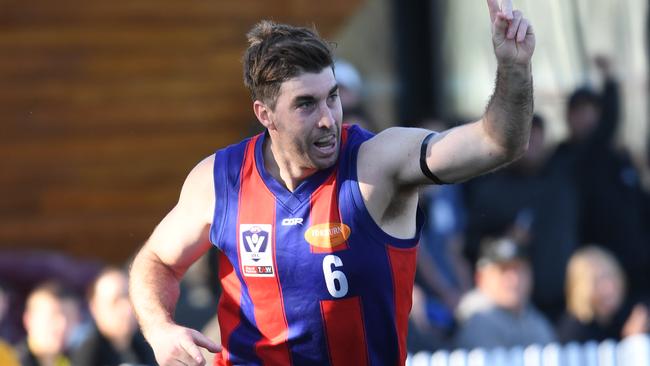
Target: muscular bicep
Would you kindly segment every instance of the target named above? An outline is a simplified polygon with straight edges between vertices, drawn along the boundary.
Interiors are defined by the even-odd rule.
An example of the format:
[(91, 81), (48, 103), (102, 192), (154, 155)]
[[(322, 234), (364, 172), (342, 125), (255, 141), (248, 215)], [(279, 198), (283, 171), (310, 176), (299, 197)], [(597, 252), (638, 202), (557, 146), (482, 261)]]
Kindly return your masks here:
[[(503, 148), (496, 144), (484, 129), (484, 124), (479, 120), (437, 134), (430, 139), (426, 148), (424, 157), (426, 166), (435, 176), (444, 182), (451, 183), (463, 181), (494, 169), (504, 164), (508, 159)], [(371, 165), (383, 172), (384, 178), (403, 186), (435, 183), (423, 173), (421, 165), (421, 149), (423, 141), (432, 131), (414, 128), (392, 128), (386, 130), (364, 144), (364, 153), (360, 158), (370, 161), (367, 165)]]
[(190, 265), (210, 248), (209, 236), (210, 226), (215, 203), (214, 186), (212, 175), (212, 168), (215, 158), (211, 156), (197, 165), (188, 176), (184, 184), (178, 201), (175, 206), (157, 226), (143, 248), (141, 254), (149, 256), (153, 260), (159, 261), (174, 271), (178, 276), (182, 275)]

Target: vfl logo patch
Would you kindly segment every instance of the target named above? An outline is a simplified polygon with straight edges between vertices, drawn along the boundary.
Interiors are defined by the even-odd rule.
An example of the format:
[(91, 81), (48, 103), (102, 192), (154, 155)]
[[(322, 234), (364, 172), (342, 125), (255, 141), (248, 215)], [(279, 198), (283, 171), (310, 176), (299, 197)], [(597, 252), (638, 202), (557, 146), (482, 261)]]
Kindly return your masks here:
[(240, 261), (242, 265), (242, 272), (244, 276), (257, 277), (273, 277), (275, 273), (273, 263), (272, 234), (272, 225), (268, 224), (240, 224), (239, 231)]

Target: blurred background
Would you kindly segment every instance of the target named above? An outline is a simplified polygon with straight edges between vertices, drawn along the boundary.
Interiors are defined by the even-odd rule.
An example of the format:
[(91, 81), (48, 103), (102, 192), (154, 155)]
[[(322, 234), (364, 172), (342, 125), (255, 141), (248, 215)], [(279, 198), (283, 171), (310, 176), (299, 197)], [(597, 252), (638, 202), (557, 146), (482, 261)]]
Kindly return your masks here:
[[(25, 334), (23, 311), (28, 293), (45, 280), (60, 281), (81, 299), (107, 265), (124, 267), (176, 200), (186, 174), (201, 158), (258, 130), (242, 77), (240, 58), (246, 46), (245, 34), (260, 18), (316, 27), (323, 36), (336, 44), (336, 55), (347, 65), (340, 68), (340, 84), (354, 95), (344, 111), (347, 119), (377, 131), (393, 125), (446, 127), (479, 118), (493, 89), (496, 67), (492, 49), (488, 9), (484, 0), (439, 0), (406, 2), (394, 0), (334, 0), (323, 2), (300, 0), (184, 0), (135, 0), (124, 2), (65, 0), (0, 0), (0, 282), (9, 294), (4, 319), (0, 310), (0, 336), (15, 345)], [(560, 276), (547, 286), (536, 284), (532, 299), (553, 323), (560, 320), (565, 301), (553, 302), (543, 288), (554, 288), (554, 295), (564, 297), (564, 268), (574, 250), (590, 242), (610, 249), (626, 270), (647, 268), (650, 250), (647, 193), (650, 186), (648, 163), (648, 2), (643, 0), (515, 0), (515, 4), (533, 23), (538, 43), (533, 60), (536, 111), (543, 120), (544, 137), (540, 142), (544, 165), (573, 134), (568, 122), (568, 98), (579, 87), (598, 97), (616, 85), (614, 117), (608, 116), (609, 133), (602, 148), (625, 161), (611, 169), (622, 183), (626, 198), (608, 194), (607, 188), (584, 194), (585, 177), (572, 182), (570, 193), (563, 184), (554, 185), (547, 197), (561, 198), (564, 194), (582, 196), (582, 201), (568, 208), (576, 212), (566, 223), (575, 223), (570, 245), (561, 248), (561, 266), (545, 272), (545, 262), (535, 258), (553, 256), (558, 245), (541, 246), (532, 239), (541, 216), (556, 216), (562, 206), (541, 209), (520, 200), (500, 225), (485, 222), (499, 205), (482, 204), (485, 184), (459, 186), (461, 216), (429, 212), (431, 227), (463, 216), (462, 240), (439, 253), (457, 252), (468, 268), (463, 281), (456, 281), (452, 295), (442, 287), (424, 290), (452, 314), (462, 294), (472, 288), (481, 239), (489, 235), (514, 237), (519, 245), (528, 245), (534, 274), (538, 279), (559, 268)], [(590, 218), (604, 227), (618, 221), (638, 223), (631, 230), (624, 225), (615, 235), (597, 234), (585, 227), (585, 214), (597, 210), (610, 214)], [(648, 272), (626, 273), (637, 300), (650, 293)], [(430, 306), (428, 319), (443, 330), (438, 343), (411, 350), (451, 347), (445, 323)], [(196, 277), (203, 287), (212, 287), (209, 262)], [(199, 290), (193, 299), (209, 309), (216, 299)], [(84, 299), (80, 304), (82, 322), (92, 318)], [(435, 207), (436, 198), (424, 197), (423, 206)], [(584, 202), (604, 201), (602, 206), (584, 208)], [(500, 201), (509, 204), (512, 197), (500, 191)], [(607, 101), (596, 100), (601, 117)], [(635, 237), (627, 247), (618, 241)], [(522, 197), (535, 196), (537, 191), (522, 193)], [(611, 199), (626, 203), (608, 205)], [(548, 181), (543, 173), (534, 177)]]

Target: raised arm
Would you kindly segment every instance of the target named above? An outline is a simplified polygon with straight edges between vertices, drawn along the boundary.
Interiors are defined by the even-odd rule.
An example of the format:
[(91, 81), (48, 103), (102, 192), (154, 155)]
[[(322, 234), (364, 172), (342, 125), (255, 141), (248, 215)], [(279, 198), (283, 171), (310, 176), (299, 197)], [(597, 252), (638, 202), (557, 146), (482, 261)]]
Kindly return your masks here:
[(602, 75), (604, 80), (604, 87), (600, 95), (600, 105), (601, 109), (600, 118), (594, 132), (590, 139), (589, 144), (592, 145), (592, 148), (601, 149), (611, 145), (613, 141), (620, 123), (620, 111), (621, 101), (619, 89), (619, 83), (614, 76), (612, 72), (610, 62), (604, 56), (596, 57), (595, 63), (597, 67)]
[(496, 0), (487, 0), (492, 26), (492, 37), (495, 55), (498, 61), (495, 89), (484, 114), (480, 120), (451, 129), (432, 137), (424, 147), (425, 167), (420, 161), (423, 140), (431, 131), (416, 129), (396, 128), (386, 130), (365, 144), (363, 155), (381, 161), (383, 170), (399, 185), (404, 186), (430, 183), (434, 182), (423, 173), (424, 167), (441, 181), (449, 183), (462, 181), (495, 169), (519, 157), (527, 147), (533, 110), (533, 94), (531, 70), (531, 59), (535, 44), (535, 37), (530, 24), (520, 11), (512, 11), (512, 0), (504, 0), (501, 8)]
[(210, 248), (209, 231), (214, 205), (214, 186), (212, 177), (213, 155), (198, 164), (189, 174), (183, 186), (178, 203), (157, 226), (149, 239), (134, 259), (130, 273), (130, 296), (139, 322), (143, 332), (153, 349), (159, 365), (204, 365), (205, 361), (198, 347), (203, 347), (212, 352), (220, 351), (220, 347), (196, 330), (185, 328), (175, 324), (173, 318), (174, 310), (179, 294), (179, 283), (188, 267)]

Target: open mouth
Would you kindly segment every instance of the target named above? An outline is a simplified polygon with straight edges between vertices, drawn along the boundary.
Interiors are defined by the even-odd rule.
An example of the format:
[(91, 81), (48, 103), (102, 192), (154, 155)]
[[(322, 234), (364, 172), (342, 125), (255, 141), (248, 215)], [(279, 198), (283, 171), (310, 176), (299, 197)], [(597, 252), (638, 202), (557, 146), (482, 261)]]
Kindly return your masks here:
[(335, 151), (336, 145), (336, 139), (334, 135), (328, 135), (323, 137), (322, 137), (315, 141), (314, 144), (317, 150), (324, 154), (330, 154)]

